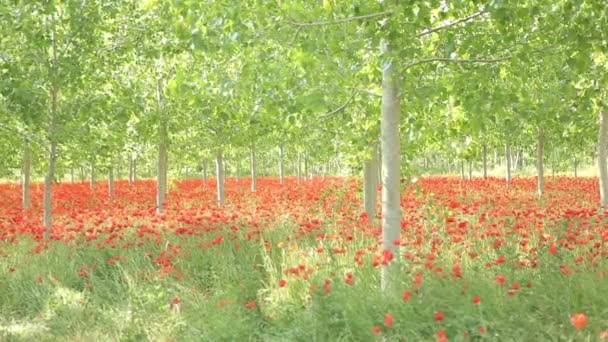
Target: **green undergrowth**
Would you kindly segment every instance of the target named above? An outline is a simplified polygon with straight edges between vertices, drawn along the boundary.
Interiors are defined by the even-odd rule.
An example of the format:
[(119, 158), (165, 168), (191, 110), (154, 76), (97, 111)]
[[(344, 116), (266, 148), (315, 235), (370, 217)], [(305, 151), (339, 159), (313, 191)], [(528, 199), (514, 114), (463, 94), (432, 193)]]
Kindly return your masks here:
[[(439, 251), (431, 267), (425, 267), (425, 260), (417, 262), (404, 258), (397, 260), (398, 275), (389, 290), (380, 290), (380, 266), (372, 267), (377, 238), (355, 233), (352, 241), (318, 239), (319, 234), (335, 233), (338, 223), (329, 220), (317, 229), (295, 239), (293, 232), (301, 229), (289, 218), (247, 239), (247, 227), (225, 228), (218, 243), (207, 243), (217, 236), (176, 235), (167, 231), (157, 238), (137, 239), (134, 234), (125, 236), (139, 243), (101, 247), (81, 241), (68, 244), (54, 241), (40, 251), (38, 243), (23, 239), (18, 243), (0, 242), (0, 341), (405, 341), (435, 341), (442, 331), (453, 341), (596, 341), (608, 327), (608, 279), (603, 274), (608, 267), (606, 258), (575, 265), (576, 251), (559, 250), (552, 255), (546, 248), (534, 252), (536, 267), (519, 267), (516, 262), (523, 254), (521, 248), (512, 242), (495, 251), (488, 240), (464, 241)], [(580, 330), (574, 329), (569, 317), (583, 311), (589, 318), (588, 326)], [(464, 248), (487, 252), (475, 257), (466, 254)], [(462, 275), (454, 275), (453, 266), (458, 259)], [(416, 254), (423, 257), (431, 252), (427, 245)], [(357, 253), (362, 253), (362, 266), (354, 262)], [(531, 245), (538, 242), (539, 234), (530, 236)], [(431, 221), (428, 226), (431, 237), (443, 233), (433, 232)], [(436, 209), (429, 204), (427, 216), (431, 217)], [(392, 324), (385, 324), (387, 314), (393, 318)], [(572, 272), (560, 272), (565, 263)], [(508, 262), (496, 262), (503, 254)], [(563, 229), (559, 224), (545, 229)], [(403, 247), (402, 252), (415, 251), (409, 247)], [(444, 316), (442, 320), (435, 319), (438, 312)], [(352, 273), (352, 282), (345, 281)]]

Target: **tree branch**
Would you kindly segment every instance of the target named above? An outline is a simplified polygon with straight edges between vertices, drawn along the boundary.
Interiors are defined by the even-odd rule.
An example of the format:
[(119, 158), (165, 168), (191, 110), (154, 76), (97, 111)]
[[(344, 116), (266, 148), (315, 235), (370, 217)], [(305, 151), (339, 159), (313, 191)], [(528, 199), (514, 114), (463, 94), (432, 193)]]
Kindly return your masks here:
[(363, 20), (390, 15), (393, 11), (384, 11), (382, 12), (373, 13), (365, 15), (355, 16), (339, 19), (331, 21), (304, 22), (297, 22), (289, 20), (286, 20), (289, 24), (301, 27), (319, 26), (330, 25), (338, 24), (352, 21)]
[(343, 110), (353, 101), (357, 92), (355, 89), (351, 95), (342, 105), (335, 109), (331, 111), (321, 115), (317, 118), (322, 119), (323, 119), (330, 116), (335, 114)]
[(435, 58), (423, 59), (413, 62), (407, 65), (403, 68), (403, 72), (415, 66), (428, 63), (437, 62), (460, 63), (496, 63), (504, 61), (513, 57), (511, 55), (506, 57), (491, 59), (465, 59), (443, 58), (438, 58), (440, 57)]
[(438, 27), (424, 29), (422, 32), (417, 35), (417, 37), (422, 37), (439, 31), (467, 21), (471, 20), (484, 14), (488, 12), (484, 10), (485, 11), (480, 11), (472, 14), (470, 15), (442, 25), (436, 26)]

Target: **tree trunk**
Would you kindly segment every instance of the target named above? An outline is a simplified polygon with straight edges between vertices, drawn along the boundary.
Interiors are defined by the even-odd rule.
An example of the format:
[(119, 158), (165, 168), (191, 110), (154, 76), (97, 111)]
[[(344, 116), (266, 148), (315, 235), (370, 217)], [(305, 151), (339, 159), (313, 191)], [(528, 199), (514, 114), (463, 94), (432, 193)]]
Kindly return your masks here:
[(251, 146), (250, 157), (250, 161), (251, 181), (251, 192), (256, 192), (257, 188), (256, 161), (256, 157), (255, 146), (253, 145)]
[(43, 222), (45, 229), (45, 239), (49, 240), (52, 229), (52, 186), (55, 170), (57, 144), (56, 137), (56, 132), (58, 104), (59, 86), (57, 81), (58, 73), (58, 61), (57, 42), (55, 20), (54, 12), (51, 17), (52, 58), (51, 71), (51, 99), (50, 120), (48, 128), (48, 137), (50, 141), (50, 145), (48, 159), (48, 167), (45, 179), (43, 206)]
[(224, 165), (222, 152), (221, 150), (217, 152), (216, 159), (216, 179), (217, 193), (217, 197), (218, 205), (222, 205), (225, 199), (224, 188), (224, 168), (223, 170)]
[(129, 185), (133, 184), (134, 180), (134, 162), (133, 158), (131, 154), (129, 154), (128, 159), (128, 164), (129, 172), (128, 181)]
[(298, 152), (297, 161), (297, 183), (299, 184), (301, 183), (302, 173), (302, 163), (301, 152)]
[(607, 163), (608, 153), (608, 112), (606, 111), (600, 110), (599, 117), (598, 149), (598, 166), (599, 176), (600, 198), (600, 202), (601, 206), (604, 210), (608, 209), (608, 167)]
[[(400, 138), (399, 134), (400, 118), (400, 102), (398, 69), (395, 60), (385, 60), (383, 63), (381, 121), (382, 175), (383, 182), (382, 191), (382, 250), (392, 253), (396, 259), (399, 255), (398, 248), (393, 242), (400, 239), (401, 219), (400, 192)], [(382, 266), (381, 281), (381, 288), (385, 290), (392, 287), (393, 279), (397, 274), (398, 269), (395, 261)], [(384, 48), (388, 50), (388, 45)]]
[(472, 162), (470, 159), (468, 162), (468, 179), (469, 181), (472, 180)]
[(165, 200), (167, 192), (168, 148), (168, 122), (164, 105), (164, 98), (162, 90), (162, 82), (161, 78), (157, 78), (157, 100), (160, 113), (159, 131), (158, 154), (157, 191), (157, 214), (160, 214), (164, 210)]
[(23, 160), (22, 171), (23, 175), (22, 190), (22, 204), (24, 210), (29, 210), (31, 203), (30, 189), (31, 177), (31, 149), (29, 141), (27, 138), (25, 138), (23, 148)]
[(71, 183), (73, 184), (75, 182), (74, 171), (74, 167), (72, 167), (74, 166), (70, 167), (70, 175)]
[(537, 188), (538, 196), (541, 197), (544, 193), (544, 189), (545, 185), (544, 180), (544, 168), (543, 164), (544, 142), (544, 133), (543, 129), (539, 127), (537, 131)]
[(371, 158), (366, 159), (363, 163), (364, 193), (364, 208), (368, 215), (370, 221), (371, 223), (375, 215), (375, 211), (377, 203), (377, 191), (378, 187), (377, 166), (377, 150), (375, 144), (372, 148)]
[(512, 167), (513, 171), (517, 170), (519, 165), (519, 159), (520, 157), (519, 150), (516, 150), (515, 154), (511, 156), (513, 157), (512, 163)]
[(279, 181), (280, 185), (283, 185), (284, 183), (284, 165), (283, 167), (284, 149), (282, 143), (279, 147), (279, 158), (278, 162), (279, 172)]
[(484, 179), (487, 179), (488, 174), (487, 159), (487, 145), (484, 144), (482, 149), (483, 165), (483, 175)]
[(578, 161), (576, 156), (574, 156), (574, 177), (577, 178), (578, 178)]
[(304, 180), (308, 180), (310, 179), (309, 172), (308, 157), (305, 152), (304, 157)]
[(109, 168), (108, 181), (108, 196), (111, 198), (113, 198), (114, 194), (114, 171), (112, 167)]
[(461, 179), (464, 180), (465, 178), (465, 162), (466, 161), (462, 160), (460, 162), (460, 171)]
[(202, 165), (203, 181), (204, 179), (205, 184), (207, 183), (208, 179), (207, 165), (207, 161), (205, 160), (203, 160)]
[(506, 163), (506, 181), (507, 185), (510, 185), (511, 181), (511, 149), (509, 143), (507, 142), (505, 146), (505, 151), (506, 157), (505, 155)]
[(93, 156), (92, 160), (91, 158), (90, 169), (90, 187), (91, 191), (94, 191), (96, 183), (95, 172), (95, 157)]

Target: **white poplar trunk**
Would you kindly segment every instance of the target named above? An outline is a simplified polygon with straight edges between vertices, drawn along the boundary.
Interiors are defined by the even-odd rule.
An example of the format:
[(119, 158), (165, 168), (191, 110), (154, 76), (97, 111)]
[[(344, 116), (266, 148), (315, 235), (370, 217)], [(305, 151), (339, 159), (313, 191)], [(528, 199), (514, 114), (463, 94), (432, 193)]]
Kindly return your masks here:
[(301, 152), (298, 152), (297, 159), (297, 183), (299, 184), (301, 183), (302, 173), (302, 163)]
[(283, 185), (284, 183), (284, 164), (283, 166), (284, 150), (282, 143), (279, 147), (279, 158), (278, 162), (279, 174), (279, 181), (280, 185)]
[(505, 151), (506, 157), (505, 155), (506, 163), (506, 177), (505, 177), (507, 185), (510, 185), (511, 181), (511, 151), (509, 143), (507, 142), (505, 146)]
[(54, 12), (51, 16), (52, 57), (51, 72), (51, 101), (50, 120), (48, 128), (48, 135), (50, 142), (47, 172), (45, 176), (45, 182), (43, 204), (43, 222), (45, 229), (45, 239), (49, 240), (52, 229), (52, 186), (55, 170), (57, 144), (56, 137), (56, 131), (58, 103), (59, 87), (57, 79), (58, 75), (58, 57), (55, 18)]
[(250, 161), (251, 181), (251, 192), (256, 192), (257, 188), (256, 161), (256, 157), (255, 146), (253, 145), (251, 146), (250, 155)]
[(377, 191), (378, 187), (377, 166), (378, 160), (376, 150), (377, 152), (376, 146), (373, 146), (371, 156), (363, 162), (364, 193), (364, 208), (368, 215), (371, 223), (375, 215), (375, 211), (377, 203)]
[[(400, 102), (398, 70), (394, 60), (387, 60), (382, 63), (383, 72), (382, 77), (381, 135), (382, 161), (382, 178), (383, 182), (382, 193), (382, 248), (392, 252), (395, 258), (399, 257), (398, 248), (393, 242), (400, 239), (401, 218), (400, 195), (400, 135), (399, 131), (400, 121)], [(394, 282), (392, 278), (396, 276), (397, 270), (395, 261), (382, 267), (381, 282), (381, 288), (384, 290), (391, 287)], [(385, 55), (390, 51), (384, 51)]]
[(202, 163), (202, 170), (204, 182), (207, 183), (208, 179), (207, 165), (207, 161), (205, 159)]
[(218, 205), (222, 205), (225, 199), (224, 188), (224, 165), (222, 152), (218, 150), (216, 157), (216, 177), (217, 197)]
[(29, 210), (31, 203), (30, 189), (31, 177), (31, 149), (30, 144), (27, 138), (24, 139), (23, 152), (23, 160), (22, 171), (23, 175), (22, 190), (22, 204), (24, 210)]
[(470, 159), (468, 162), (468, 179), (469, 181), (472, 180), (473, 177), (472, 172), (472, 162)]
[(158, 215), (164, 210), (165, 200), (167, 192), (167, 185), (168, 153), (168, 125), (164, 102), (164, 98), (162, 90), (162, 82), (161, 78), (157, 78), (157, 100), (160, 113), (158, 150), (157, 189), (156, 203), (157, 205), (156, 211)]
[(538, 196), (540, 197), (543, 195), (545, 186), (544, 179), (543, 152), (544, 154), (544, 134), (543, 129), (539, 127), (537, 131), (537, 188)]
[(600, 202), (601, 206), (604, 210), (608, 209), (608, 167), (607, 163), (608, 153), (608, 112), (600, 109), (599, 118), (598, 149), (598, 163), (600, 195)]
[(114, 171), (112, 167), (109, 168), (108, 181), (108, 196), (111, 198), (113, 198), (114, 194)]
[(95, 172), (95, 157), (93, 157), (91, 161), (90, 168), (90, 188), (92, 192), (95, 188), (96, 183)]
[(482, 150), (483, 164), (483, 175), (484, 179), (487, 179), (488, 175), (487, 155), (487, 147), (484, 143)]

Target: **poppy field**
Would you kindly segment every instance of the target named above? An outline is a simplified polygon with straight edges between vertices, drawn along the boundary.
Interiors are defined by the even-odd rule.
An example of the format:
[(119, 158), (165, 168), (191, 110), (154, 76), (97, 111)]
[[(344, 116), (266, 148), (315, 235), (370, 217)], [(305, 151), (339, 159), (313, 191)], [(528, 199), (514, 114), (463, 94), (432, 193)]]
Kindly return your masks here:
[[(548, 177), (546, 195), (537, 198), (534, 178), (516, 178), (509, 188), (501, 178), (464, 180), (447, 177), (415, 178), (404, 183), (401, 200), (403, 214), (398, 255), (380, 249), (380, 217), (369, 217), (362, 209), (360, 178), (320, 177), (298, 183), (297, 178), (288, 178), (282, 186), (276, 178), (258, 178), (258, 191), (251, 194), (249, 179), (226, 179), (226, 203), (221, 207), (216, 204), (214, 181), (192, 180), (170, 182), (165, 212), (155, 214), (155, 182), (144, 180), (131, 184), (118, 181), (112, 199), (101, 182), (93, 192), (86, 183), (54, 185), (54, 225), (50, 240), (45, 240), (41, 219), (42, 185), (32, 185), (32, 209), (22, 211), (20, 185), (0, 183), (0, 340), (7, 341), (513, 341), (608, 341), (608, 213), (598, 210), (598, 187), (596, 178)], [(390, 264), (398, 267), (401, 277), (391, 288), (380, 290), (380, 269)]]

